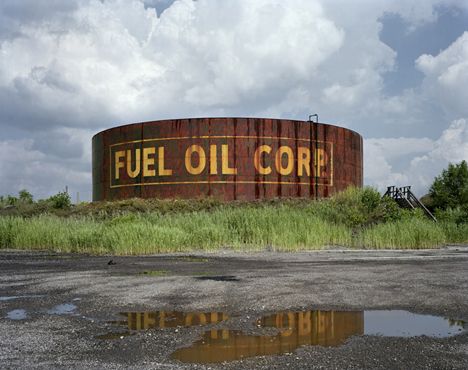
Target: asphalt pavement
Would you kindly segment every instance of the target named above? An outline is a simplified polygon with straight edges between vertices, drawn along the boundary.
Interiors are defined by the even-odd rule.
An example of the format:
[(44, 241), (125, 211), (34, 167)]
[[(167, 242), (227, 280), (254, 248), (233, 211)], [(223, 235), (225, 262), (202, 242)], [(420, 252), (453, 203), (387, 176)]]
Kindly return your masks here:
[(247, 253), (225, 250), (213, 253), (174, 254), (136, 257), (92, 256), (40, 252), (0, 251), (0, 368), (134, 368), (291, 369), (468, 369), (468, 247), (453, 246), (437, 250), (397, 251), (333, 250), (298, 253)]

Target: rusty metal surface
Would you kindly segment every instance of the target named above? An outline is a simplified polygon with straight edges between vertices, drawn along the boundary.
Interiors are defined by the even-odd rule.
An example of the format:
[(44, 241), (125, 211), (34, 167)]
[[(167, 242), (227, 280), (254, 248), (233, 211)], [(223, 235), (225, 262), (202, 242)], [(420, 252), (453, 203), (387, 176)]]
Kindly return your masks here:
[(194, 119), (166, 120), (131, 124), (102, 131), (93, 137), (93, 200), (115, 200), (135, 197), (150, 198), (189, 198), (212, 197), (224, 200), (248, 200), (281, 197), (326, 197), (351, 185), (363, 186), (363, 148), (362, 137), (354, 131), (327, 124), (288, 120), (252, 118), (198, 118)]

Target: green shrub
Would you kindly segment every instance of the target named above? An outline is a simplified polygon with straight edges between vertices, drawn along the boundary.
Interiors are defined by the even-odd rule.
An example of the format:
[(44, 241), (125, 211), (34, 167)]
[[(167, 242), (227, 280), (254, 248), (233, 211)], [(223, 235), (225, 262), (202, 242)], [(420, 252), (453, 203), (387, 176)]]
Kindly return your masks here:
[(24, 189), (19, 192), (19, 200), (21, 203), (28, 204), (32, 204), (33, 202), (33, 197), (31, 193), (30, 193), (25, 189)]
[(48, 198), (46, 201), (49, 202), (54, 209), (68, 209), (72, 206), (70, 195), (66, 192), (60, 192)]
[(318, 216), (326, 218), (329, 221), (338, 224), (342, 224), (352, 228), (360, 228), (382, 222), (401, 219), (402, 215), (401, 210), (393, 199), (386, 197), (382, 198), (379, 192), (373, 188), (367, 187), (362, 189), (351, 187), (336, 195), (330, 199), (319, 201), (315, 208), (315, 212)]
[(449, 208), (445, 210), (438, 209), (435, 211), (435, 215), (438, 221), (448, 223), (454, 223), (458, 225), (463, 223), (468, 224), (468, 206), (460, 207), (461, 206), (454, 208)]

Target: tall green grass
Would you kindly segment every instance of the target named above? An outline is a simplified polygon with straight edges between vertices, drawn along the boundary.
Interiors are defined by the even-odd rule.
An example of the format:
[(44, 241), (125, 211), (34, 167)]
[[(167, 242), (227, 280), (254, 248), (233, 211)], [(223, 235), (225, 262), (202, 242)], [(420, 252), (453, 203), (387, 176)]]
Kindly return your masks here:
[(447, 242), (454, 244), (468, 244), (468, 223), (462, 223), (458, 224), (453, 222), (441, 222), (440, 225), (444, 232), (447, 237)]
[(213, 212), (198, 212), (183, 214), (162, 215), (157, 213), (141, 215), (124, 215), (105, 221), (90, 218), (80, 219), (44, 215), (27, 219), (16, 217), (0, 217), (0, 228), (1, 244), (2, 248), (33, 249), (49, 249), (65, 252), (78, 252), (128, 254), (139, 254), (203, 250), (215, 250), (221, 248), (226, 248), (257, 250), (267, 248), (278, 250), (318, 249), (328, 245), (347, 245), (351, 243), (351, 230), (343, 226), (333, 224), (313, 216), (304, 218), (302, 212), (296, 212), (287, 206), (278, 208), (217, 210)]
[(468, 224), (457, 224), (446, 221), (436, 224), (417, 213), (402, 211), (389, 199), (382, 200), (376, 190), (368, 189), (349, 189), (331, 199), (321, 201), (299, 200), (279, 200), (251, 203), (223, 203), (211, 200), (195, 201), (147, 201), (140, 200), (89, 205), (65, 215), (43, 213), (25, 216), (14, 215), (0, 216), (0, 248), (33, 249), (100, 254), (143, 254), (229, 248), (240, 250), (268, 250), (289, 251), (319, 249), (329, 246), (340, 246), (360, 248), (427, 248), (438, 247), (447, 243), (468, 243)]
[(354, 242), (355, 246), (366, 248), (384, 249), (415, 249), (440, 247), (446, 243), (448, 239), (442, 227), (429, 220), (424, 220), (417, 218), (412, 219), (406, 219), (394, 222), (380, 224), (362, 231), (356, 238)]

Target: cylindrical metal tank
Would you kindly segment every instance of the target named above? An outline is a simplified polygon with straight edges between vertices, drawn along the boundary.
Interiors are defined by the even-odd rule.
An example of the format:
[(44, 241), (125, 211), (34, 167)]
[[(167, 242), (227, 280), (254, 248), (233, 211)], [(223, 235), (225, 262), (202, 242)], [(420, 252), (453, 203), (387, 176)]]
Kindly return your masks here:
[(92, 144), (93, 201), (117, 200), (135, 197), (148, 198), (191, 198), (212, 197), (224, 200), (249, 200), (282, 197), (300, 197), (317, 198), (326, 197), (351, 185), (361, 187), (363, 182), (363, 146), (362, 137), (352, 130), (321, 123), (280, 119), (248, 118), (194, 118), (190, 119), (165, 120), (131, 124), (105, 130), (95, 135)]

